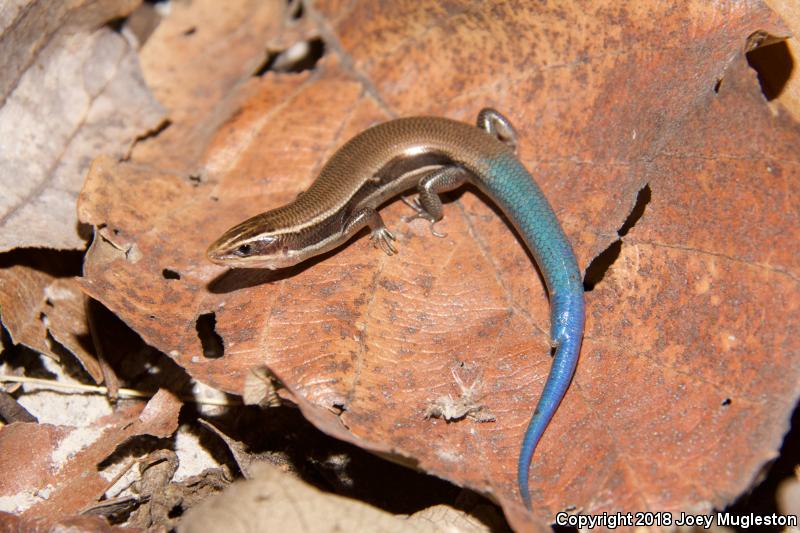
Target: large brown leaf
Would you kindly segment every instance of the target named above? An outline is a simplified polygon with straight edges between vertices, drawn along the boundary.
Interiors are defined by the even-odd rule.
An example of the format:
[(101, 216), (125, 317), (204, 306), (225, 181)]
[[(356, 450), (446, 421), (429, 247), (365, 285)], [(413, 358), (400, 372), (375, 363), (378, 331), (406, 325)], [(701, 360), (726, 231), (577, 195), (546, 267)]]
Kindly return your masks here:
[[(775, 455), (798, 393), (797, 341), (788, 318), (798, 311), (798, 211), (793, 179), (799, 128), (779, 109), (769, 109), (745, 57), (748, 36), (759, 30), (782, 36), (785, 31), (768, 9), (753, 2), (608, 5), (601, 2), (552, 8), (527, 2), (485, 3), (394, 2), (321, 2), (298, 23), (271, 5), (242, 1), (224, 13), (212, 12), (205, 1), (182, 6), (160, 26), (143, 51), (143, 65), (158, 94), (170, 96), (172, 127), (136, 149), (130, 162), (97, 159), (81, 194), (80, 218), (97, 229), (85, 269), (84, 288), (201, 381), (238, 393), (253, 367), (266, 365), (288, 388), (306, 416), (325, 431), (490, 495), (502, 504), (514, 527), (548, 524), (557, 511), (573, 506), (582, 512), (692, 509), (699, 512), (724, 505), (748, 486), (764, 463)], [(394, 202), (382, 214), (399, 236), (400, 255), (389, 259), (360, 238), (339, 251), (285, 272), (227, 271), (206, 262), (204, 249), (222, 230), (246, 217), (291, 200), (311, 182), (316, 171), (344, 140), (373, 123), (410, 114), (444, 115), (468, 121), (486, 104), (506, 112), (520, 132), (521, 157), (549, 197), (584, 267), (621, 236), (619, 257), (587, 296), (588, 320), (582, 356), (573, 385), (535, 455), (532, 473), (533, 513), (525, 513), (516, 490), (515, 464), (522, 435), (549, 369), (547, 296), (529, 256), (487, 199), (469, 190), (445, 207), (446, 239), (434, 240), (425, 224), (400, 222), (407, 209)], [(292, 33), (310, 39), (322, 34), (329, 51), (312, 73), (273, 73), (252, 77), (265, 53), (260, 36)], [(447, 423), (424, 416), (432, 404), (446, 395), (484, 407), (497, 421)], [(639, 196), (644, 215), (632, 229), (625, 223)]]

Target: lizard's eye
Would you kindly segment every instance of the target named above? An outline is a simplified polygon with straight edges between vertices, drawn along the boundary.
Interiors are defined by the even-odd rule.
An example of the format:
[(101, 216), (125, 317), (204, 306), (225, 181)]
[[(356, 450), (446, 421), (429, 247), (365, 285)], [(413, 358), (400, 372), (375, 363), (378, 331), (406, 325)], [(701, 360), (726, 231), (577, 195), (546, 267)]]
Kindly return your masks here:
[(242, 244), (237, 247), (235, 251), (235, 254), (241, 257), (245, 257), (251, 254), (252, 250), (252, 246), (251, 245), (246, 243), (247, 244)]

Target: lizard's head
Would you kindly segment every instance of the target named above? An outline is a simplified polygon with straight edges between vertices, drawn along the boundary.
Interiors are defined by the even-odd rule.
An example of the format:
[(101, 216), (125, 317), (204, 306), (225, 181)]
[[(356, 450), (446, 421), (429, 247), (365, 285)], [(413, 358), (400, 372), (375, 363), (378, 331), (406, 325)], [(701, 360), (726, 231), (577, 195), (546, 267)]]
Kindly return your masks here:
[(210, 261), (223, 266), (242, 268), (263, 268), (274, 269), (292, 266), (299, 261), (291, 255), (289, 248), (285, 245), (287, 234), (279, 231), (266, 229), (264, 214), (251, 218), (231, 228), (209, 246), (207, 256)]

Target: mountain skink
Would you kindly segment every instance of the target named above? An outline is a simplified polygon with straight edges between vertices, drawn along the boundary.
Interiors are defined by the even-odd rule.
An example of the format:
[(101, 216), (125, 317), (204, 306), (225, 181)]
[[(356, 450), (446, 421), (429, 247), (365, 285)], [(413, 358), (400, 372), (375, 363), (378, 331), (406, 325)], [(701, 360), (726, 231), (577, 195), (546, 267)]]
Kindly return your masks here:
[(439, 195), (467, 183), (474, 184), (498, 205), (515, 227), (538, 264), (548, 289), (551, 308), (551, 343), (555, 350), (552, 366), (540, 398), (524, 435), (518, 462), (518, 485), (523, 502), (530, 508), (529, 470), (535, 448), (568, 388), (577, 363), (583, 334), (585, 310), (582, 280), (573, 251), (552, 209), (538, 186), (516, 156), (516, 133), (507, 119), (493, 109), (484, 109), (478, 114), (477, 127), (444, 118), (428, 117), (399, 118), (367, 129), (350, 140), (331, 157), (309, 189), (289, 204), (252, 217), (227, 231), (209, 247), (207, 255), (212, 262), (226, 266), (276, 269), (291, 266), (343, 244), (364, 227), (369, 227), (373, 243), (390, 255), (396, 252), (394, 235), (386, 228), (377, 210), (385, 201), (415, 187), (419, 195), (411, 206), (418, 212), (413, 218), (424, 218), (434, 223), (442, 218), (443, 210)]

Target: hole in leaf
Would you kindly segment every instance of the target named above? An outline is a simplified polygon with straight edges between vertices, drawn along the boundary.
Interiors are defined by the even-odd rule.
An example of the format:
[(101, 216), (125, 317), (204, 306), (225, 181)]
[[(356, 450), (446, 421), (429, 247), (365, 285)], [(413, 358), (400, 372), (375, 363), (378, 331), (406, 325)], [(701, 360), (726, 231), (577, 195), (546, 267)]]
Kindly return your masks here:
[(142, 134), (135, 139), (134, 144), (139, 142), (145, 140), (156, 137), (171, 126), (172, 122), (168, 119), (164, 119), (162, 122), (153, 129)]
[(294, 21), (298, 20), (303, 17), (304, 13), (304, 5), (302, 0), (287, 0), (287, 9), (290, 19)]
[(280, 52), (272, 52), (268, 51), (267, 56), (265, 60), (254, 73), (254, 76), (260, 77), (262, 76), (271, 70)]
[(214, 311), (200, 315), (197, 320), (195, 325), (199, 340), (201, 341), (203, 355), (208, 358), (218, 358), (224, 356), (224, 345), (223, 340), (220, 335), (216, 332), (216, 317)]
[(165, 268), (162, 271), (162, 275), (165, 279), (172, 280), (180, 280), (181, 278), (180, 274), (176, 271), (171, 269)]
[(336, 415), (340, 415), (346, 411), (347, 411), (347, 408), (345, 402), (341, 401), (334, 401), (331, 405), (331, 409)]
[(637, 194), (637, 198), (633, 208), (623, 224), (618, 231), (618, 235), (622, 237), (626, 235), (642, 217), (646, 207), (652, 199), (652, 191), (648, 184), (645, 185)]
[(639, 191), (634, 205), (630, 213), (620, 228), (617, 232), (619, 238), (609, 245), (604, 251), (594, 258), (586, 269), (584, 279), (584, 290), (587, 292), (593, 290), (597, 284), (601, 281), (610, 267), (617, 259), (621, 252), (622, 242), (621, 238), (627, 234), (643, 216), (647, 205), (651, 201), (652, 193), (648, 183)]
[(732, 402), (733, 401), (729, 398), (727, 398), (720, 404), (723, 406), (727, 406), (731, 404)]
[(794, 68), (794, 62), (791, 52), (788, 47), (786, 40), (770, 35), (765, 32), (760, 31), (751, 35), (748, 39), (746, 56), (748, 63), (757, 73), (762, 92), (767, 100), (771, 101), (781, 94)]
[(179, 502), (179, 504), (175, 504), (169, 511), (168, 514), (168, 518), (176, 518), (181, 517), (184, 511), (182, 506)]
[(279, 72), (297, 73), (314, 69), (319, 60), (321, 59), (325, 51), (325, 43), (320, 37), (306, 41), (301, 41), (282, 51), (269, 51), (263, 64), (255, 71), (254, 76), (262, 76), (270, 71)]
[(616, 260), (619, 256), (621, 252), (622, 241), (618, 238), (605, 250), (593, 259), (586, 271), (584, 278), (584, 291), (588, 292), (593, 290), (597, 284), (601, 281), (610, 267)]

